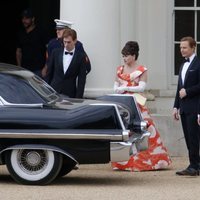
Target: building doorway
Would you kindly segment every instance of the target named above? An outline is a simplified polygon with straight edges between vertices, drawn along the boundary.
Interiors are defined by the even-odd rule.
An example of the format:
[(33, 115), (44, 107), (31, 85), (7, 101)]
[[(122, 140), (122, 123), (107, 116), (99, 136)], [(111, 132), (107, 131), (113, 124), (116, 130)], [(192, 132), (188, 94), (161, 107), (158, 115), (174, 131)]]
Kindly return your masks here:
[(43, 27), (47, 33), (47, 37), (48, 41), (51, 38), (56, 36), (55, 33), (55, 25), (54, 20), (55, 18), (59, 18), (60, 12), (60, 0), (42, 0), (38, 1), (32, 0), (20, 0), (16, 1), (6, 0), (1, 0), (0, 3), (1, 8), (0, 17), (0, 24), (1, 28), (0, 35), (0, 62), (3, 62), (12, 64), (16, 64), (15, 54), (16, 46), (16, 36), (18, 31), (21, 27), (21, 14), (24, 9), (29, 8), (32, 10), (36, 18), (36, 23), (37, 21), (38, 25)]

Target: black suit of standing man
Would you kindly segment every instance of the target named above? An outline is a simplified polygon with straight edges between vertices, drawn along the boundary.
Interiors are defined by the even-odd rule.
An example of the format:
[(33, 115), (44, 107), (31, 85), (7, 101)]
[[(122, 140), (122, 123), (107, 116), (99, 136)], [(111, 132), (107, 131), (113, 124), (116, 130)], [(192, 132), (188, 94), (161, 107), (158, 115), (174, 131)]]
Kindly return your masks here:
[(84, 93), (85, 84), (86, 80), (86, 76), (87, 72), (86, 67), (87, 62), (85, 58), (85, 54), (75, 49), (75, 46), (77, 39), (76, 31), (72, 29), (68, 29), (63, 32), (63, 37), (64, 49), (63, 47), (53, 50), (48, 67), (48, 81), (53, 88), (59, 93), (64, 94), (72, 98), (82, 98)]
[(200, 133), (197, 121), (198, 105), (200, 94), (200, 62), (199, 58), (195, 55), (196, 41), (191, 37), (185, 37), (181, 39), (180, 47), (181, 55), (185, 58), (185, 62), (182, 65), (180, 70), (178, 82), (177, 91), (174, 104), (173, 116), (175, 120), (179, 120), (179, 114), (180, 114), (182, 125), (183, 130), (186, 143), (189, 155), (189, 160), (190, 164), (187, 168), (181, 171), (176, 172), (177, 175), (194, 176), (199, 175), (200, 158), (199, 151)]

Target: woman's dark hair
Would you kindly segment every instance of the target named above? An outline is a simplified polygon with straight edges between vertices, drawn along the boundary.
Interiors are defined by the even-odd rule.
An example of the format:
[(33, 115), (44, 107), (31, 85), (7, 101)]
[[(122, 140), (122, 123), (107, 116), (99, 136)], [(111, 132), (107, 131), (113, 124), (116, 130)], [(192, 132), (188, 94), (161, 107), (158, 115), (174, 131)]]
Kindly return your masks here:
[(129, 55), (133, 55), (131, 56), (135, 55), (135, 57), (136, 61), (139, 55), (139, 46), (137, 42), (135, 41), (128, 41), (123, 48), (121, 52), (122, 54), (123, 55), (125, 56)]

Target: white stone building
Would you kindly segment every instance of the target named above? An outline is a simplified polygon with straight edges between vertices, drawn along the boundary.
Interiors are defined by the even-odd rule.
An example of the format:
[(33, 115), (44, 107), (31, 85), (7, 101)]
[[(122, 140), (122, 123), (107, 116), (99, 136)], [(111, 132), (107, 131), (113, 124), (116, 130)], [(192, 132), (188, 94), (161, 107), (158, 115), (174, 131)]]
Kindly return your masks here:
[[(148, 103), (150, 107), (162, 115), (162, 117), (158, 117), (160, 129), (164, 132), (164, 137), (167, 141), (168, 146), (173, 145), (178, 145), (179, 149), (172, 152), (177, 155), (183, 153), (181, 142), (185, 142), (182, 140), (178, 140), (182, 137), (180, 129), (180, 126), (171, 121), (171, 114), (177, 81), (178, 67), (180, 65), (179, 42), (183, 36), (193, 36), (196, 40), (199, 47), (200, 35), (200, 31), (198, 25), (200, 22), (200, 0), (60, 0), (60, 18), (72, 21), (75, 23), (73, 27), (78, 33), (78, 39), (83, 43), (92, 63), (92, 70), (88, 76), (85, 93), (85, 97), (94, 97), (112, 92), (114, 79), (117, 65), (122, 64), (121, 50), (125, 43), (130, 40), (134, 40), (138, 41), (140, 48), (139, 63), (145, 65), (148, 69), (148, 85), (147, 89), (156, 96), (156, 100)], [(168, 140), (167, 133), (174, 134), (174, 138), (173, 142)], [(166, 121), (168, 124), (166, 127)]]
[[(145, 65), (148, 69), (148, 88), (160, 96), (173, 96), (177, 81), (174, 68), (174, 44), (178, 42), (176, 39), (180, 39), (184, 35), (180, 33), (178, 17), (183, 16), (183, 21), (188, 16), (186, 9), (190, 12), (197, 11), (196, 21), (198, 21), (199, 15), (198, 11), (200, 4), (199, 0), (112, 0), (60, 0), (60, 18), (73, 21), (75, 23), (73, 27), (78, 33), (79, 40), (83, 42), (85, 48), (91, 60), (92, 66), (92, 71), (88, 76), (85, 95), (90, 97), (112, 92), (112, 90), (116, 67), (122, 63), (121, 54), (121, 50), (126, 41), (135, 40), (139, 42), (140, 50), (139, 63)], [(192, 31), (186, 32), (187, 35), (192, 34)], [(194, 37), (197, 39), (198, 34), (194, 33)], [(186, 29), (190, 26), (186, 24)], [(193, 20), (195, 30), (195, 22)]]

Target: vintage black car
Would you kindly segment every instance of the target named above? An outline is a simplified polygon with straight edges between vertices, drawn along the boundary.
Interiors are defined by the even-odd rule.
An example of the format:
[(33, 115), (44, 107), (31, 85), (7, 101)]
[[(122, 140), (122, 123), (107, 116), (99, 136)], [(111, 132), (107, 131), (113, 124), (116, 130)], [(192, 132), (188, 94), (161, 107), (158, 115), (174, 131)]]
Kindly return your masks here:
[(44, 81), (31, 72), (19, 67), (10, 64), (0, 63), (0, 165), (6, 165), (10, 174), (14, 180), (21, 184), (38, 185), (43, 185), (51, 183), (55, 178), (63, 176), (70, 172), (78, 164), (90, 164), (107, 163), (111, 161), (120, 161), (127, 160), (130, 155), (146, 149), (148, 146), (148, 141), (149, 133), (146, 129), (147, 123), (143, 121), (139, 112), (134, 97), (127, 95), (106, 95), (94, 100), (90, 99), (71, 99), (59, 94)]

